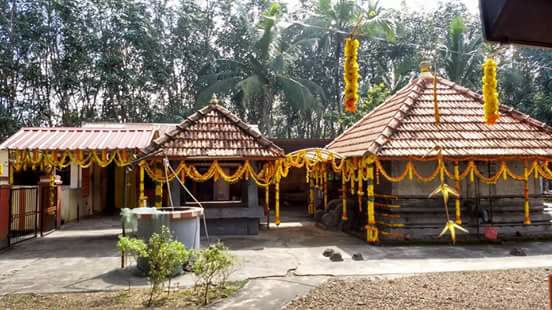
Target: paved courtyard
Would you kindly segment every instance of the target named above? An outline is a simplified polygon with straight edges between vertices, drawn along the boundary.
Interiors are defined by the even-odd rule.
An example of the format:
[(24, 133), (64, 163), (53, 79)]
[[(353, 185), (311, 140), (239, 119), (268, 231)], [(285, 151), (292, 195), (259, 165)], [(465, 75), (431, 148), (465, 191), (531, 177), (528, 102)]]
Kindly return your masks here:
[[(222, 240), (238, 258), (238, 265), (232, 276), (233, 279), (251, 279), (245, 290), (273, 292), (300, 293), (302, 287), (306, 291), (329, 277), (340, 276), (390, 276), (430, 272), (503, 269), (530, 267), (552, 267), (552, 242), (508, 243), (501, 245), (465, 245), (452, 247), (445, 245), (423, 246), (370, 246), (361, 240), (340, 232), (322, 230), (307, 218), (296, 217), (278, 227), (274, 227), (255, 236), (226, 237)], [(146, 285), (145, 279), (133, 275), (132, 268), (120, 269), (121, 259), (116, 248), (117, 236), (120, 232), (118, 218), (104, 218), (89, 219), (66, 225), (62, 229), (47, 236), (18, 244), (12, 249), (0, 252), (0, 294), (28, 292), (50, 292), (117, 289)], [(331, 262), (322, 255), (323, 250), (330, 247), (343, 254), (344, 262)], [(180, 286), (194, 285), (192, 275), (182, 275), (172, 282)], [(513, 257), (508, 254), (513, 247), (521, 247), (527, 249), (528, 257)], [(365, 261), (352, 261), (352, 253), (362, 253)], [(243, 307), (247, 299), (239, 299), (242, 304), (234, 304), (235, 308)], [(226, 303), (237, 302), (230, 300)]]

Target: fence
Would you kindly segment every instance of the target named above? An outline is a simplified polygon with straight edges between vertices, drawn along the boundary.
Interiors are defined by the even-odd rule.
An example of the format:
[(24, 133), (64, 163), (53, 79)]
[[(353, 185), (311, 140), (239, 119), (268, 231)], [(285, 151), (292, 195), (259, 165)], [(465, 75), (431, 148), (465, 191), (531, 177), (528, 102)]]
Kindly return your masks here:
[(9, 224), (8, 245), (12, 245), (35, 237), (37, 236), (39, 229), (40, 218), (38, 192), (38, 186), (12, 186), (10, 197), (9, 220)]

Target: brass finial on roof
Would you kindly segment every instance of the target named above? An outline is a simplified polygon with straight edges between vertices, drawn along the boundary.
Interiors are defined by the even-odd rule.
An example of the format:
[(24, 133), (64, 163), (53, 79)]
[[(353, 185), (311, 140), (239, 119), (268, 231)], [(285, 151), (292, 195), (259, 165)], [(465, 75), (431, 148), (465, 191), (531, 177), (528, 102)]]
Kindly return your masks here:
[(420, 64), (420, 76), (425, 77), (432, 77), (430, 61), (422, 61)]
[(215, 104), (215, 105), (219, 104), (219, 101), (216, 95), (217, 94), (213, 94), (213, 95), (210, 101), (209, 100), (209, 104)]

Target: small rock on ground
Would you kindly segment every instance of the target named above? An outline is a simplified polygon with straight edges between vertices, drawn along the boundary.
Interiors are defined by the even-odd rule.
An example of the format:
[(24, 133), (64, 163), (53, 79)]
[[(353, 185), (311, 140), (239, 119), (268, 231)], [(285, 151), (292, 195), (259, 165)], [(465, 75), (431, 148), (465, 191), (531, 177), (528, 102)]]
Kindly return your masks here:
[(322, 254), (324, 255), (322, 256), (329, 257), (334, 253), (334, 250), (330, 248), (328, 248), (324, 250)]
[(522, 248), (514, 248), (510, 251), (510, 255), (515, 256), (527, 256), (526, 250)]
[(333, 253), (330, 257), (330, 260), (334, 262), (338, 262), (343, 261), (343, 259), (341, 253), (337, 252)]

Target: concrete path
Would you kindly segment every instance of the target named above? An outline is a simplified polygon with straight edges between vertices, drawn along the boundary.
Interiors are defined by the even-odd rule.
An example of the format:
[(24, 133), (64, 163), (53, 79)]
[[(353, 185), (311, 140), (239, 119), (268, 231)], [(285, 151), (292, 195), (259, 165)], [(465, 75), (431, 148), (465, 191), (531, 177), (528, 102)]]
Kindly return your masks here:
[(211, 305), (209, 309), (239, 310), (244, 309), (261, 309), (265, 310), (280, 309), (294, 299), (300, 296), (308, 294), (311, 289), (315, 288), (327, 279), (327, 277), (299, 277), (290, 276), (283, 277), (260, 279), (255, 279), (248, 281), (244, 288), (236, 295), (221, 302)]
[[(238, 258), (239, 263), (231, 278), (236, 280), (253, 279), (238, 300), (230, 300), (220, 305), (231, 309), (245, 303), (255, 304), (263, 293), (278, 306), (282, 301), (279, 296), (290, 298), (301, 292), (308, 291), (309, 285), (315, 285), (327, 277), (340, 276), (370, 276), (470, 270), (484, 270), (535, 267), (552, 267), (552, 242), (506, 243), (502, 245), (424, 246), (369, 246), (363, 241), (340, 232), (326, 231), (319, 228), (305, 218), (302, 222), (287, 223), (254, 236), (222, 238), (224, 242)], [(120, 269), (120, 257), (115, 245), (120, 230), (117, 218), (97, 218), (67, 225), (61, 230), (44, 237), (22, 243), (9, 250), (0, 252), (0, 294), (24, 292), (48, 292), (105, 290), (147, 285), (146, 279), (134, 276), (132, 268)], [(328, 247), (343, 253), (344, 262), (331, 262), (321, 254)], [(180, 286), (192, 286), (194, 279), (190, 274), (176, 278), (173, 283)], [(530, 256), (524, 257), (511, 257), (508, 252), (514, 247), (524, 247)], [(352, 253), (362, 253), (365, 261), (352, 261)], [(249, 289), (254, 290), (254, 294), (247, 293)], [(262, 305), (267, 299), (263, 298)]]

